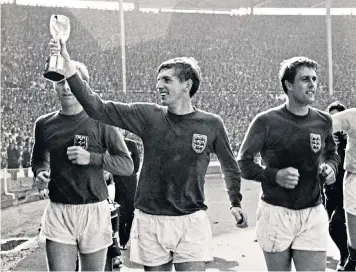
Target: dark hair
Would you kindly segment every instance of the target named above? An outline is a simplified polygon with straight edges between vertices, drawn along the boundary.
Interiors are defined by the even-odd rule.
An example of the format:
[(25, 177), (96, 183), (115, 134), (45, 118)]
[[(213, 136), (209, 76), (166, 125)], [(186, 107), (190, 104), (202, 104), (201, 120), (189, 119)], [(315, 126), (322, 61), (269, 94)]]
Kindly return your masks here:
[(161, 70), (165, 69), (169, 69), (173, 68), (175, 72), (174, 73), (173, 75), (177, 77), (181, 83), (182, 82), (191, 79), (193, 83), (189, 93), (191, 98), (198, 90), (200, 85), (201, 79), (201, 71), (197, 61), (193, 58), (189, 57), (178, 57), (166, 61), (160, 64), (158, 68), (158, 72), (159, 74)]
[(299, 67), (304, 67), (302, 66), (312, 68), (316, 71), (318, 67), (319, 66), (317, 62), (306, 57), (300, 57), (295, 57), (282, 61), (280, 65), (279, 75), (279, 79), (284, 92), (287, 94), (288, 90), (286, 86), (284, 81), (286, 80), (290, 82), (291, 83), (293, 83)]
[(336, 102), (332, 102), (327, 108), (326, 111), (330, 113), (331, 111), (336, 110), (339, 112), (346, 110), (346, 108), (343, 104), (338, 101), (334, 101)]

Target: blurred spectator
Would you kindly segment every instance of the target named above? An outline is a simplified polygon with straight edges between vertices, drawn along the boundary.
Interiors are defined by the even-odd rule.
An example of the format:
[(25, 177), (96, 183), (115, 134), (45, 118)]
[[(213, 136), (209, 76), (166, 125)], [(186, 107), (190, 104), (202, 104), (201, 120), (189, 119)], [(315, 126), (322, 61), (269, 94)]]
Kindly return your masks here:
[[(38, 116), (59, 109), (52, 85), (44, 80), (42, 75), (47, 53), (47, 46), (50, 36), (48, 25), (51, 14), (65, 14), (71, 19), (71, 35), (68, 41), (68, 48), (73, 57), (87, 64), (92, 73), (92, 87), (105, 99), (119, 100), (124, 102), (143, 101), (159, 102), (159, 97), (155, 92), (155, 81), (156, 71), (151, 67), (156, 67), (164, 60), (178, 56), (191, 56), (201, 60), (203, 78), (200, 91), (192, 102), (198, 107), (218, 114), (223, 118), (234, 153), (237, 152), (248, 125), (257, 113), (277, 105), (284, 99), (277, 77), (279, 62), (292, 56), (303, 55), (316, 60), (321, 64), (318, 101), (314, 106), (320, 109), (325, 109), (327, 105), (336, 99), (349, 108), (356, 99), (356, 61), (356, 36), (353, 32), (356, 27), (356, 16), (336, 16), (332, 17), (334, 78), (334, 97), (329, 97), (327, 85), (327, 57), (325, 17), (319, 16), (290, 16), (235, 16), (202, 14), (125, 12), (127, 93), (122, 92), (121, 54), (119, 26), (120, 20), (117, 11), (12, 5), (2, 3), (1, 10), (1, 117), (2, 134), (0, 139), (6, 149), (12, 138), (22, 146), (24, 139), (31, 135), (34, 122)], [(138, 142), (141, 155), (143, 150), (140, 140), (134, 135), (128, 136)], [(220, 0), (221, 4), (227, 2)]]
[(22, 161), (21, 159), (23, 169), (24, 171), (25, 177), (28, 177), (28, 173), (30, 165), (32, 149), (32, 145), (30, 141), (30, 138), (26, 138), (25, 143), (23, 148), (22, 157)]
[(1, 151), (1, 169), (3, 169), (7, 168), (7, 150), (3, 147)]
[(10, 144), (7, 149), (8, 167), (10, 175), (11, 173), (11, 178), (12, 180), (16, 180), (17, 179), (17, 175), (18, 169), (20, 165), (21, 158), (20, 153), (20, 151), (15, 143), (16, 142), (11, 141)]

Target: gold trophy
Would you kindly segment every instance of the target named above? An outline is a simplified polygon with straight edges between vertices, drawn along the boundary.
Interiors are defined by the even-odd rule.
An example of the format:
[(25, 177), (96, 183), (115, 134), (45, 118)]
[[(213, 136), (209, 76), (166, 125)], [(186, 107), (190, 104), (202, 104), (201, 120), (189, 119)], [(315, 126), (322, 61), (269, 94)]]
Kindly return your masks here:
[[(58, 82), (65, 79), (64, 72), (64, 59), (60, 54), (60, 50), (57, 52), (50, 52), (50, 56), (48, 58), (46, 62), (45, 69), (43, 76), (46, 79), (53, 82)], [(50, 19), (50, 32), (54, 40), (59, 43), (60, 37), (65, 43), (68, 39), (70, 34), (70, 22), (69, 18), (63, 15), (57, 15), (53, 14)]]

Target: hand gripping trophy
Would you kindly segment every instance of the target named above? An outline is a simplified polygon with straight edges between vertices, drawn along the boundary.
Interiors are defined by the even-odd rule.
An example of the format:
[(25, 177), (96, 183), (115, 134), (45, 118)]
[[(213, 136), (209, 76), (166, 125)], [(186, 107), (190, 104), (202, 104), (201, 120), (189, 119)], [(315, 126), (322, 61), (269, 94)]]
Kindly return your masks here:
[[(50, 81), (55, 82), (59, 82), (65, 78), (64, 73), (64, 63), (63, 58), (60, 54), (60, 49), (55, 51), (51, 51), (46, 63), (45, 68), (44, 75), (43, 73), (44, 78)], [(54, 40), (59, 43), (59, 39), (61, 39), (65, 42), (69, 38), (70, 32), (70, 22), (69, 18), (63, 15), (57, 15), (53, 14), (50, 19), (50, 32)]]

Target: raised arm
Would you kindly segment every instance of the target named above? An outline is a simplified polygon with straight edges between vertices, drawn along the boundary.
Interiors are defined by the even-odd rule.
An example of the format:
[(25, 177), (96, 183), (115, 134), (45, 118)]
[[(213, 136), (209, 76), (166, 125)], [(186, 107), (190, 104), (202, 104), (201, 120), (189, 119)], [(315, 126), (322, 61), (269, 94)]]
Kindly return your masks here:
[(72, 92), (76, 97), (79, 102), (90, 117), (109, 125), (119, 127), (127, 130), (137, 135), (142, 135), (146, 122), (144, 108), (138, 103), (129, 104), (125, 103), (102, 100), (99, 95), (92, 91), (87, 82), (83, 81), (77, 73), (67, 79), (67, 80)]
[[(119, 127), (127, 130), (139, 136), (143, 133), (146, 122), (145, 118), (148, 114), (144, 110), (148, 107), (141, 107), (141, 104), (136, 103), (130, 104), (102, 100), (99, 95), (92, 91), (87, 82), (82, 80), (82, 79), (78, 74), (81, 68), (76, 66), (74, 62), (71, 60), (66, 48), (66, 44), (60, 40), (61, 45), (60, 48), (60, 52), (64, 60), (64, 74), (72, 92), (89, 116), (106, 124)], [(49, 44), (50, 50), (58, 50), (58, 43), (51, 41)]]

